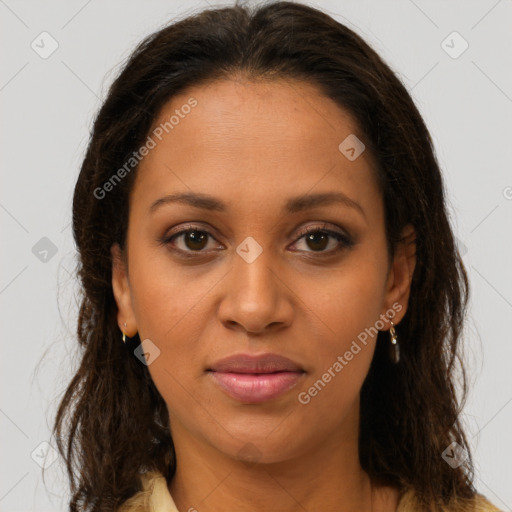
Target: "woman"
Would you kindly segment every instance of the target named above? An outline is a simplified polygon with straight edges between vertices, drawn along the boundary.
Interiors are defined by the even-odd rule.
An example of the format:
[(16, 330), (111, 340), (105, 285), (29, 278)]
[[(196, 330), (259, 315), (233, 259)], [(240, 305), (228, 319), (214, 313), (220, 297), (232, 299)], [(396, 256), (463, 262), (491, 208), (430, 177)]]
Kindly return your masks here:
[[(54, 427), (73, 487), (70, 510), (133, 511), (328, 511), (499, 510), (474, 489), (472, 457), (459, 418), (464, 397), (455, 396), (455, 378), (460, 378), (466, 391), (464, 367), (460, 376), (454, 374), (468, 293), (468, 281), (447, 216), (442, 178), (427, 128), (406, 89), (376, 53), (355, 33), (318, 10), (296, 3), (278, 2), (253, 11), (240, 7), (204, 11), (160, 30), (139, 45), (114, 83), (96, 119), (73, 199), (73, 230), (80, 257), (79, 275), (84, 289), (77, 334), (83, 350), (82, 364), (62, 400)], [(70, 414), (69, 430), (63, 435), (65, 415)]]

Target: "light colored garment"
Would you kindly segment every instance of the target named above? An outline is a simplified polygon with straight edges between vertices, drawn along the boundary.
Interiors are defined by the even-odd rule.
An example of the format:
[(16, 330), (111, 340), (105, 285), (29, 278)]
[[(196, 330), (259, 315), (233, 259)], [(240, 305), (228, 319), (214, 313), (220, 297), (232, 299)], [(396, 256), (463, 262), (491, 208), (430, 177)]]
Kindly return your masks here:
[(179, 512), (170, 494), (165, 477), (158, 472), (148, 472), (140, 475), (143, 487), (143, 490), (137, 493), (124, 503), (118, 512)]
[[(194, 511), (193, 507), (185, 511), (178, 511), (178, 510), (169, 492), (166, 480), (163, 475), (157, 472), (149, 472), (141, 475), (141, 479), (143, 484), (143, 490), (138, 493), (124, 503), (118, 512), (185, 512)], [(451, 507), (446, 508), (446, 512), (503, 512), (487, 500), (483, 495), (477, 494), (469, 506), (458, 503), (454, 503)], [(403, 494), (399, 502), (396, 512), (417, 512), (421, 509), (418, 504), (413, 490), (410, 490)]]

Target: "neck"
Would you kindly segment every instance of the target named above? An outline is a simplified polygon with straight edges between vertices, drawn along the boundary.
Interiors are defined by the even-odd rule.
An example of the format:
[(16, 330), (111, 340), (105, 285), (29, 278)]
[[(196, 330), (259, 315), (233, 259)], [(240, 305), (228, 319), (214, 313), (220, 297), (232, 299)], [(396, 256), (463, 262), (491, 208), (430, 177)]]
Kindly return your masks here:
[(359, 463), (357, 444), (353, 438), (333, 440), (311, 446), (309, 450), (284, 461), (264, 463), (249, 463), (227, 456), (206, 443), (201, 443), (178, 427), (179, 435), (173, 432), (173, 438), (184, 441), (182, 434), (188, 437), (187, 442), (176, 442), (177, 470), (169, 486), (171, 494), (179, 510), (209, 512), (221, 510), (243, 510), (247, 512), (266, 510), (277, 510), (281, 512), (295, 512), (299, 510), (342, 510), (346, 512), (378, 512), (372, 506), (374, 501), (370, 479)]

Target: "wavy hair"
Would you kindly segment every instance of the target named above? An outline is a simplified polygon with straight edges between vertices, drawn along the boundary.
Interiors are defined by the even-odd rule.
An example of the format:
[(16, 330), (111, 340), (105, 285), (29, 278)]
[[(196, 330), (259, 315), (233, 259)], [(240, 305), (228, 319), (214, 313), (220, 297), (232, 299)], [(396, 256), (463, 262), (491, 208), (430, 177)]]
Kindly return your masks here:
[[(94, 122), (93, 128), (74, 192), (72, 211), (73, 233), (79, 256), (77, 271), (81, 292), (77, 331), (81, 359), (79, 366), (60, 401), (53, 427), (58, 449), (65, 461), (71, 489), (70, 511), (113, 511), (141, 489), (140, 472), (159, 471), (169, 482), (177, 469), (166, 404), (156, 388), (147, 369), (132, 353), (140, 341), (138, 334), (124, 346), (116, 320), (117, 308), (112, 289), (111, 244), (125, 248), (130, 194), (137, 170), (136, 166), (101, 199), (97, 192), (145, 141), (157, 115), (166, 102), (189, 87), (221, 79), (275, 80), (284, 79), (307, 81), (351, 114), (363, 135), (367, 149), (374, 158), (376, 179), (384, 200), (385, 224), (389, 255), (393, 255), (403, 227), (410, 223), (416, 231), (416, 261), (407, 313), (396, 329), (401, 349), (401, 363), (392, 365), (385, 350), (388, 339), (378, 344), (362, 390), (359, 447), (361, 465), (373, 480), (404, 489), (414, 489), (426, 509), (437, 510), (453, 498), (472, 499), (475, 494), (472, 457), (459, 416), (467, 396), (467, 383), (460, 343), (469, 292), (467, 275), (450, 226), (443, 180), (430, 134), (408, 91), (383, 59), (355, 32), (317, 9), (294, 2), (277, 2), (252, 8), (241, 6), (203, 10), (170, 24), (145, 38), (128, 58), (112, 84)], [(464, 463), (454, 469), (441, 457), (444, 450), (454, 441), (466, 448), (468, 455)]]

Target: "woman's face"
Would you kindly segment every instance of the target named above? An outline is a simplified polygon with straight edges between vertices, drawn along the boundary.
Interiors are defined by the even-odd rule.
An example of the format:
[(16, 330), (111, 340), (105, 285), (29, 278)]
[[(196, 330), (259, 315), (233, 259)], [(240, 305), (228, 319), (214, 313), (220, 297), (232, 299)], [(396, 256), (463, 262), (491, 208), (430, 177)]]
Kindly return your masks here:
[[(127, 239), (128, 269), (124, 266), (114, 245), (113, 287), (118, 307), (118, 325), (131, 337), (138, 331), (146, 354), (150, 374), (167, 405), (178, 454), (181, 445), (213, 449), (235, 458), (273, 462), (291, 459), (321, 446), (357, 446), (360, 389), (369, 369), (375, 347), (377, 329), (388, 330), (387, 312), (397, 325), (405, 313), (415, 258), (399, 250), (393, 264), (387, 260), (383, 203), (372, 172), (369, 152), (363, 149), (364, 139), (349, 115), (310, 84), (282, 80), (264, 83), (225, 80), (189, 89), (166, 104), (154, 124), (146, 156), (141, 161), (131, 196)], [(244, 357), (224, 366), (219, 361), (235, 354)], [(271, 358), (277, 354), (294, 362), (290, 367)], [(189, 199), (172, 200), (170, 196), (183, 194)], [(257, 356), (272, 356), (264, 364)]]

